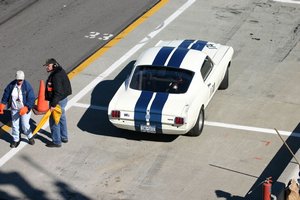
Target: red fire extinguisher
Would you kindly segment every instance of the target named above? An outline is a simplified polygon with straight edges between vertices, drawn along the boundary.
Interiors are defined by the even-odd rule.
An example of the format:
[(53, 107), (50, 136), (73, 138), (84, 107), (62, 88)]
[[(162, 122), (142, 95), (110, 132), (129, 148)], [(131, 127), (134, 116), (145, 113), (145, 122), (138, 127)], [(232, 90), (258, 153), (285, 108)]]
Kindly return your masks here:
[(263, 186), (263, 200), (271, 200), (271, 192), (272, 182), (271, 178), (273, 177), (269, 177), (264, 181)]

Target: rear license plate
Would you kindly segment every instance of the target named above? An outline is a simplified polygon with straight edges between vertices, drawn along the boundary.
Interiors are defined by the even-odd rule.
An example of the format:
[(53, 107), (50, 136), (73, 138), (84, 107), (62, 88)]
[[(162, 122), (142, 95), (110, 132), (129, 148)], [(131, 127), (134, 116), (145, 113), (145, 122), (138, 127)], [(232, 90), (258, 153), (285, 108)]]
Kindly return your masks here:
[(142, 125), (140, 126), (141, 132), (154, 133), (156, 133), (156, 127), (154, 126), (149, 125), (151, 126), (143, 125)]

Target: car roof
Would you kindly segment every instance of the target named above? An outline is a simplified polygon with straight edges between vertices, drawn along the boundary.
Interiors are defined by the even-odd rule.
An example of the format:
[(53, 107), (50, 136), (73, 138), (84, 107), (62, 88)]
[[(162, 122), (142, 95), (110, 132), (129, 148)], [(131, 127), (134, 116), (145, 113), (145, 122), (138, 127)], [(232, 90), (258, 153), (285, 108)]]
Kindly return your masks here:
[(162, 46), (157, 46), (149, 49), (144, 52), (137, 60), (135, 64), (136, 66), (139, 65), (148, 65), (162, 67), (170, 67), (181, 68), (189, 70), (194, 71), (194, 72), (199, 71), (207, 55), (207, 54), (199, 50), (194, 49), (190, 49), (182, 47)]

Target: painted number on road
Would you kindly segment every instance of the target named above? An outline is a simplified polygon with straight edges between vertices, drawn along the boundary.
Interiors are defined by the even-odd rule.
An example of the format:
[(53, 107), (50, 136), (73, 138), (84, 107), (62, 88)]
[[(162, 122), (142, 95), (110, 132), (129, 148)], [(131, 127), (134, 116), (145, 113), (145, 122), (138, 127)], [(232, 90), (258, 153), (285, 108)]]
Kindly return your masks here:
[(107, 33), (93, 32), (91, 32), (87, 35), (85, 35), (85, 38), (92, 39), (104, 40), (108, 40), (114, 36), (113, 34)]

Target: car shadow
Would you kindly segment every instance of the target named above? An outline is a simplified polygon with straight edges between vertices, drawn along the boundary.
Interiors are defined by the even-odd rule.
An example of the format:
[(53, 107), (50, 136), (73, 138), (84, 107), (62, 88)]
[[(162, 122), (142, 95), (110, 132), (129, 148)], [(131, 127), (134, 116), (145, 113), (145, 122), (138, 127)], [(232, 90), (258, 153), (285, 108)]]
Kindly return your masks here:
[(173, 135), (153, 134), (143, 133), (132, 131), (118, 129), (111, 124), (108, 118), (107, 111), (108, 106), (110, 101), (118, 89), (126, 79), (129, 75), (134, 65), (135, 61), (131, 61), (131, 62), (127, 64), (121, 72), (116, 76), (114, 80), (106, 80), (99, 83), (93, 90), (91, 96), (90, 106), (83, 115), (77, 124), (78, 128), (84, 131), (92, 134), (109, 136), (112, 137), (118, 137), (127, 139), (132, 140), (142, 140), (162, 142), (170, 142), (175, 140), (179, 135)]

